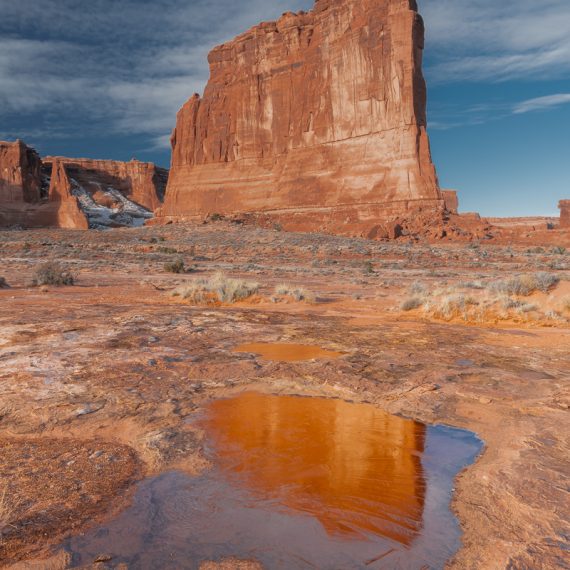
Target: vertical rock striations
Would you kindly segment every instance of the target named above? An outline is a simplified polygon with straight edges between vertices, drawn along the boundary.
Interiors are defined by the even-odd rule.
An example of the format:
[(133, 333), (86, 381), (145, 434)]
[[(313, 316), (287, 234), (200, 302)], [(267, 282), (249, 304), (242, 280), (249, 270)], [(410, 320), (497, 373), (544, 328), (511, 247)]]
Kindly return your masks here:
[(0, 227), (20, 226), (25, 227), (55, 227), (80, 229), (131, 226), (139, 226), (152, 217), (152, 212), (162, 204), (169, 172), (150, 163), (144, 163), (134, 160), (127, 163), (114, 161), (49, 157), (42, 160), (36, 152), (19, 140), (14, 143), (0, 142)]
[(317, 0), (312, 12), (286, 13), (278, 21), (263, 23), (214, 50), (209, 54), (210, 78), (202, 98), (195, 94), (180, 110), (172, 137), (172, 167), (164, 206), (158, 213), (163, 218), (201, 218), (208, 214), (256, 213), (274, 219), (288, 229), (321, 230), (339, 233), (363, 233), (380, 220), (392, 219), (418, 209), (441, 211), (443, 202), (431, 157), (426, 129), (426, 88), (421, 69), (424, 31), (415, 0)]
[(561, 212), (560, 219), (560, 228), (570, 228), (570, 200), (561, 200), (559, 203), (559, 208)]
[(110, 187), (116, 190), (135, 203), (152, 212), (158, 208), (162, 203), (168, 177), (168, 171), (158, 167), (151, 163), (146, 163), (135, 160), (128, 162), (123, 162), (107, 160), (79, 159), (60, 157), (45, 157), (43, 163), (49, 166), (52, 161), (56, 160), (64, 164), (69, 175), (79, 185), (93, 195), (104, 191)]

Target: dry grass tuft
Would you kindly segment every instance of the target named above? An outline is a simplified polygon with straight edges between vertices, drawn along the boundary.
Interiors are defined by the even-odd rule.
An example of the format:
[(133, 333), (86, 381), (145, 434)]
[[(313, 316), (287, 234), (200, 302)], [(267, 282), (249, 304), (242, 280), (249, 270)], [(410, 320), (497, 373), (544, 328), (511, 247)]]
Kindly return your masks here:
[(281, 284), (276, 286), (274, 293), (275, 295), (288, 297), (298, 302), (302, 302), (302, 301), (311, 303), (315, 301), (315, 295), (311, 292), (304, 288), (300, 287), (293, 286), (288, 284)]
[(171, 296), (178, 296), (195, 304), (234, 303), (249, 298), (258, 292), (259, 288), (259, 284), (255, 282), (247, 281), (240, 279), (229, 278), (222, 273), (218, 273), (211, 277), (197, 279), (187, 284), (181, 285), (171, 292)]
[(49, 261), (39, 266), (34, 273), (33, 284), (35, 286), (51, 285), (56, 286), (66, 286), (73, 285), (75, 281), (74, 275), (70, 272), (66, 270), (57, 262), (53, 261)]
[(528, 296), (537, 291), (548, 292), (558, 284), (560, 280), (558, 276), (544, 272), (522, 275), (513, 277), (490, 284), (490, 290), (506, 295)]

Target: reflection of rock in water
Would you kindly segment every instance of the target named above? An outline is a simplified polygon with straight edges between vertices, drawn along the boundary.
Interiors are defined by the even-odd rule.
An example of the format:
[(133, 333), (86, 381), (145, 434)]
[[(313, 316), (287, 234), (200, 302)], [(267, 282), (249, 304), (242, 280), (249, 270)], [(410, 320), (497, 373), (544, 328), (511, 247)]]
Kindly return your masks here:
[(321, 522), (329, 534), (352, 539), (370, 533), (381, 535), (408, 546), (421, 529), (424, 503), (425, 484), (421, 461), (425, 438), (425, 426), (387, 414), (371, 406), (350, 404), (337, 400), (275, 396), (248, 392), (236, 398), (215, 401), (210, 405), (205, 427), (211, 435), (221, 467), (225, 470), (244, 477), (248, 486), (265, 498), (276, 499), (284, 506), (313, 515)]

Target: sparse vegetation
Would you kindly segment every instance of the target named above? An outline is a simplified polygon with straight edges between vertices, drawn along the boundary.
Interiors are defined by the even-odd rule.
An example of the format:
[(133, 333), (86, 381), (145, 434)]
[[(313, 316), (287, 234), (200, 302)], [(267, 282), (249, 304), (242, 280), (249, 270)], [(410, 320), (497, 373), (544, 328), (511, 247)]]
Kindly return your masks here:
[(1, 491), (0, 489), (0, 545), (2, 542), (2, 535), (4, 530), (10, 523), (15, 510), (13, 505), (10, 500), (8, 492), (8, 487), (6, 484)]
[(157, 248), (157, 250), (159, 253), (168, 254), (175, 254), (179, 253), (177, 249), (161, 246)]
[(74, 284), (76, 279), (74, 275), (69, 271), (65, 270), (57, 261), (49, 261), (39, 266), (34, 273), (33, 282), (34, 286), (52, 285), (53, 286), (70, 286)]
[(491, 284), (490, 289), (496, 292), (507, 295), (528, 296), (537, 291), (547, 292), (558, 284), (560, 280), (558, 276), (544, 272), (540, 272), (535, 274), (520, 275), (496, 282)]
[(171, 292), (172, 296), (178, 296), (193, 303), (198, 304), (233, 303), (249, 298), (258, 292), (259, 288), (259, 283), (239, 279), (229, 278), (222, 273), (218, 273), (213, 276), (208, 278), (201, 278), (180, 286)]
[(405, 300), (401, 303), (400, 308), (403, 311), (408, 312), (419, 308), (423, 306), (424, 301), (417, 297), (412, 297)]
[(169, 273), (180, 274), (186, 272), (185, 262), (181, 259), (172, 262), (168, 262), (164, 264), (164, 270)]
[(299, 302), (303, 301), (308, 302), (314, 302), (315, 298), (314, 294), (306, 289), (301, 287), (297, 287), (287, 284), (279, 284), (275, 289), (274, 294), (278, 296), (283, 296), (291, 298), (296, 301)]

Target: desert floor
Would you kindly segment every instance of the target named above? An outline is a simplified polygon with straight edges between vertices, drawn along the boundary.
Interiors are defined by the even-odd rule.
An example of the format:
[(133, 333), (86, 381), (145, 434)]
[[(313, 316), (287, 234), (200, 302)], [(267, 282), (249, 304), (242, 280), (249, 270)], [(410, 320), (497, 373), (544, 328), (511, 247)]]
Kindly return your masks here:
[[(408, 245), (257, 229), (222, 222), (205, 225), (178, 225), (98, 232), (52, 230), (0, 232), (0, 274), (10, 287), (0, 290), (0, 486), (0, 559), (7, 568), (66, 568), (65, 555), (50, 550), (65, 538), (117, 513), (129, 503), (136, 482), (147, 476), (176, 468), (195, 474), (207, 468), (199, 434), (187, 420), (212, 398), (250, 389), (278, 393), (326, 396), (371, 403), (387, 411), (423, 421), (461, 427), (475, 432), (486, 444), (482, 456), (458, 477), (453, 505), (463, 530), (463, 545), (448, 566), (456, 569), (563, 568), (570, 529), (567, 483), (570, 388), (570, 255), (562, 249), (468, 245)], [(168, 292), (182, 284), (217, 272), (259, 282), (259, 294), (235, 304), (195, 305)], [(341, 357), (294, 362), (273, 361), (232, 350), (242, 342), (307, 344), (342, 353)], [(514, 275), (555, 274), (556, 285), (507, 303), (488, 293), (493, 284)], [(74, 287), (31, 286), (35, 269), (46, 260), (56, 260), (77, 275)], [(274, 294), (274, 288), (282, 282), (308, 290), (309, 301)], [(192, 270), (182, 274), (168, 273), (163, 265), (179, 258)], [(406, 300), (419, 294), (424, 300), (404, 308)], [(102, 560), (92, 567), (115, 568), (112, 562)]]

